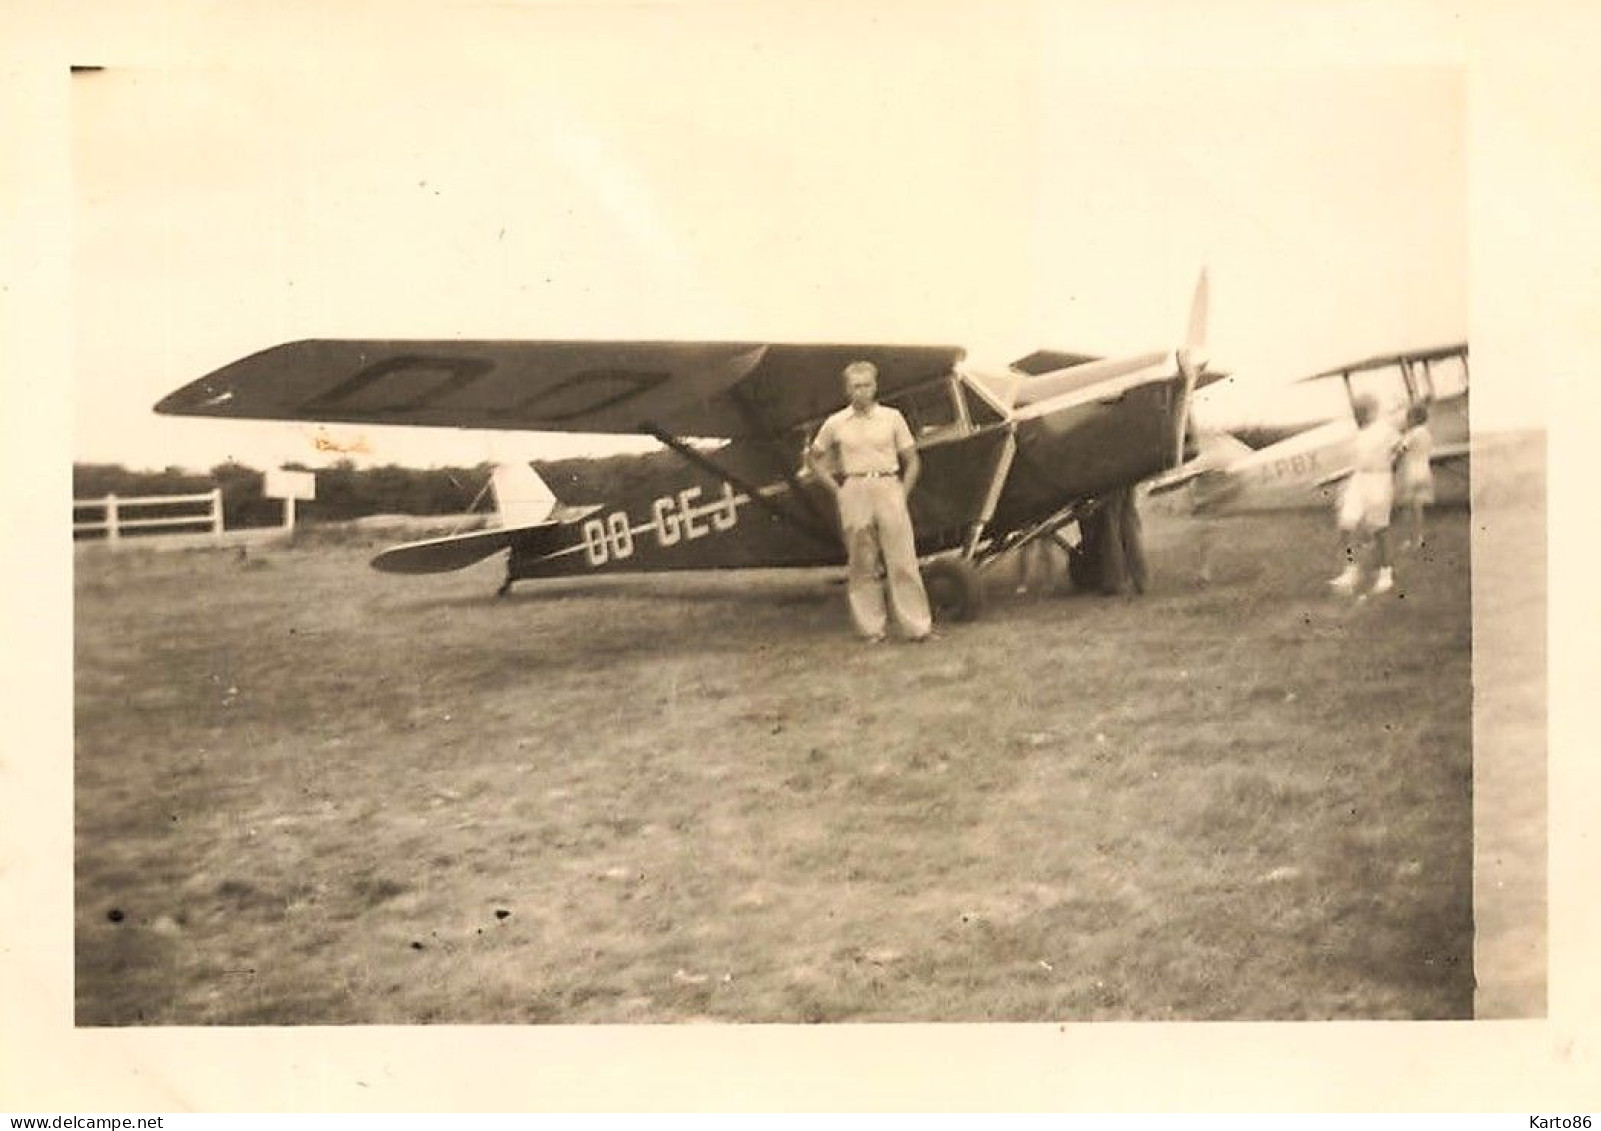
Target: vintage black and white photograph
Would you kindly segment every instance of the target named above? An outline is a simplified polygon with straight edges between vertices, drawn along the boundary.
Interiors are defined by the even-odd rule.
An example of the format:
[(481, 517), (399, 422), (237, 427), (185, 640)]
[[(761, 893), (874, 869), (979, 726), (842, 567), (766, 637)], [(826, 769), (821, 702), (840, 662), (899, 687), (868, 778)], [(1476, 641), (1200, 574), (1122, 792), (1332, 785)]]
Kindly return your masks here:
[(1542, 396), (1507, 393), (1508, 335), (1485, 327), (1486, 90), (1461, 51), (1286, 46), (1152, 27), (1153, 50), (1119, 49), (1085, 4), (442, 6), (392, 50), (350, 50), (352, 26), (287, 52), (288, 26), (240, 16), (230, 50), (172, 33), (156, 50), (73, 54), (63, 117), (71, 394), (70, 715), (70, 1028), (81, 1036), (489, 1027), (507, 1031), (848, 1032), (883, 1026), (1154, 1034), (1207, 1022), (1474, 1022), (1549, 1018), (1545, 424)]
[[(125, 66), (89, 59), (71, 77), (74, 331), (74, 1009), (78, 1026), (1410, 1020), (1544, 1015), (1543, 885), (1476, 893), (1473, 523), (1492, 518), (1543, 544), (1544, 442), (1535, 428), (1481, 429), (1470, 411), (1467, 102), (1463, 71), (1447, 65), (1055, 67), (1052, 46), (1075, 34), (1071, 8), (862, 15), (801, 6), (756, 22), (709, 11), (549, 10), (477, 65)], [(1543, 809), (1518, 824), (1513, 849), (1543, 860)], [(1543, 744), (1518, 765), (1542, 798)]]

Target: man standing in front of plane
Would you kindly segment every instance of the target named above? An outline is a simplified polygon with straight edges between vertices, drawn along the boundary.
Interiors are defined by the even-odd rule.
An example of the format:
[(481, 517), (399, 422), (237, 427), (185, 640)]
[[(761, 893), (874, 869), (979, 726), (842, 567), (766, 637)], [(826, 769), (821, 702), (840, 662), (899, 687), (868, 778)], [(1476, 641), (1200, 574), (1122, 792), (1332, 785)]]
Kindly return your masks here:
[[(914, 642), (931, 637), (931, 615), (919, 568), (907, 500), (920, 474), (920, 460), (904, 417), (895, 409), (876, 403), (877, 368), (865, 359), (846, 366), (842, 373), (850, 404), (826, 419), (807, 451), (807, 465), (836, 497), (847, 548), (849, 607), (857, 632), (870, 643), (884, 641), (887, 627), (886, 599), (903, 634)], [(885, 575), (878, 576), (881, 556)]]

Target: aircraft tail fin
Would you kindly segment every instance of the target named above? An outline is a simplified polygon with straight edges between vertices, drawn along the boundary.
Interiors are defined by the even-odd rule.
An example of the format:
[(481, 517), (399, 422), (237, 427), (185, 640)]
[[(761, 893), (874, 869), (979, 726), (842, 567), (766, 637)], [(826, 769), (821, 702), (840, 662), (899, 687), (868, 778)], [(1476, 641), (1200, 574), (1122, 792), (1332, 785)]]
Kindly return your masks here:
[(523, 527), (541, 524), (553, 519), (560, 502), (537, 472), (528, 463), (497, 464), (490, 483), (501, 528)]
[(412, 574), (444, 572), (463, 568), (516, 545), (535, 545), (549, 540), (562, 518), (560, 502), (538, 474), (526, 463), (496, 465), (490, 482), (499, 521), (497, 525), (481, 530), (444, 536), (392, 547), (377, 555), (370, 564), (379, 571)]

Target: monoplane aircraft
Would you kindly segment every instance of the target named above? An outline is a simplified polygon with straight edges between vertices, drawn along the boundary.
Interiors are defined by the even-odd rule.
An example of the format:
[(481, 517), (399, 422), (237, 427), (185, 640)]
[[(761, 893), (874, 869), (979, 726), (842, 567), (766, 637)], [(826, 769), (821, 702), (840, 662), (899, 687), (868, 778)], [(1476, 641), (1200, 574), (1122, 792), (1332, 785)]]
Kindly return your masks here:
[(1132, 486), (1183, 462), (1192, 393), (1224, 375), (1210, 369), (1204, 352), (1208, 297), (1204, 271), (1197, 285), (1183, 346), (1111, 360), (1042, 349), (993, 374), (973, 370), (955, 346), (731, 342), (306, 340), (279, 345), (225, 366), (162, 399), (156, 412), (204, 417), (651, 435), (681, 457), (682, 475), (600, 502), (559, 501), (535, 475), (501, 474), (496, 485), (502, 526), (397, 546), (376, 556), (376, 568), (405, 574), (453, 570), (509, 550), (502, 593), (518, 580), (599, 573), (843, 565), (844, 547), (831, 497), (802, 466), (801, 454), (823, 418), (844, 403), (841, 369), (860, 358), (877, 365), (880, 400), (905, 414), (924, 468), (909, 504), (935, 610), (955, 620), (974, 614), (979, 600), (978, 570), (1021, 543), (1079, 524), (1073, 574), (1080, 584), (1104, 585), (1126, 575), (1128, 558), (1141, 554)]

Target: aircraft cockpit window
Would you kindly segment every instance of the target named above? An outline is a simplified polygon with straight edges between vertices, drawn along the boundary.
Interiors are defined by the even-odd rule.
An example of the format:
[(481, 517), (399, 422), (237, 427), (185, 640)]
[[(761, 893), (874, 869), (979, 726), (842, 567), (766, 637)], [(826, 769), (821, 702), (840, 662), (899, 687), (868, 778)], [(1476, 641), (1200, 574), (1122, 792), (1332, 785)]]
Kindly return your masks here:
[(918, 439), (966, 432), (966, 422), (959, 409), (953, 385), (950, 381), (941, 381), (933, 384), (926, 385), (886, 398), (884, 402), (902, 413), (914, 437)]

